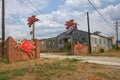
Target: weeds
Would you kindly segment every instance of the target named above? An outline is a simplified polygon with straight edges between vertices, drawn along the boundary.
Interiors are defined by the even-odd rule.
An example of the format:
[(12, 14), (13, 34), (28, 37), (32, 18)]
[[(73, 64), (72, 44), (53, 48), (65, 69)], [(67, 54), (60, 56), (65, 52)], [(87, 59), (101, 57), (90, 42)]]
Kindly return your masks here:
[[(110, 67), (102, 65), (95, 64), (91, 64), (88, 62), (83, 63), (79, 62), (81, 60), (76, 59), (72, 58), (74, 59), (57, 60), (51, 60), (51, 59), (46, 61), (42, 60), (44, 61), (42, 64), (40, 63), (35, 64), (34, 62), (30, 64), (34, 64), (31, 66), (29, 66), (29, 65), (24, 68), (22, 68), (18, 67), (18, 69), (10, 70), (6, 70), (6, 68), (4, 72), (4, 70), (0, 71), (0, 80), (16, 80), (20, 79), (22, 80), (22, 79), (24, 75), (24, 80), (31, 80), (29, 79), (32, 78), (34, 78), (34, 80), (56, 80), (58, 79), (63, 80), (67, 79), (65, 80), (85, 80), (87, 76), (89, 78), (91, 78), (91, 76), (96, 77), (91, 79), (92, 80), (118, 80), (120, 79), (119, 75), (120, 75), (119, 71), (120, 69)], [(30, 78), (29, 78), (27, 77), (31, 77)], [(26, 74), (27, 72), (27, 76)], [(9, 67), (9, 64), (8, 65)], [(98, 70), (99, 69), (101, 70)]]
[(28, 68), (21, 68), (23, 69), (19, 69), (13, 70), (14, 77), (15, 76), (23, 76), (24, 74), (28, 72)]
[(0, 74), (0, 80), (10, 80), (10, 77), (7, 75), (10, 73), (7, 69), (7, 71), (1, 71)]
[(75, 70), (73, 66), (71, 64), (67, 65), (62, 64), (59, 62), (55, 62), (57, 63), (47, 64), (44, 66), (48, 69), (57, 70)]
[(95, 76), (101, 77), (105, 77), (103, 78), (109, 79), (110, 77), (108, 74), (99, 72), (94, 73), (95, 75)]
[(7, 74), (4, 74), (0, 75), (0, 80), (10, 80), (10, 78)]

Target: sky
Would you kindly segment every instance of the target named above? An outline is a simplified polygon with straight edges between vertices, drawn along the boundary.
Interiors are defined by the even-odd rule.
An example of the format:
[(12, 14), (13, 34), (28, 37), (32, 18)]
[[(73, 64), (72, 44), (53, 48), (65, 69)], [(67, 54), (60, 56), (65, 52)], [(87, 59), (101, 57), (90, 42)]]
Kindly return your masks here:
[[(89, 12), (90, 26), (91, 33), (98, 31), (102, 32), (102, 35), (107, 36), (115, 36), (116, 34), (116, 32), (115, 23), (117, 19), (120, 23), (120, 0), (90, 0), (91, 2), (97, 9), (105, 19), (105, 21), (91, 5), (88, 0), (5, 0), (5, 32), (6, 40), (8, 36), (11, 36), (18, 40), (19, 39), (21, 40), (25, 38), (30, 39), (33, 37), (30, 34), (30, 30), (31, 32), (32, 28), (33, 27), (29, 28), (27, 20), (30, 16), (34, 15), (41, 21), (35, 22), (35, 38), (42, 39), (48, 38), (55, 37), (63, 32), (67, 31), (66, 30), (65, 22), (71, 20), (69, 19), (74, 19), (74, 20), (78, 25), (78, 29), (81, 30), (86, 31), (88, 30), (87, 25), (87, 12)], [(2, 0), (0, 0), (0, 11), (3, 11), (1, 10), (2, 4)], [(119, 41), (120, 39), (120, 26), (119, 28)], [(1, 20), (1, 15), (0, 18), (0, 25), (2, 21)], [(1, 28), (0, 30), (0, 37), (1, 35)], [(1, 14), (3, 12), (0, 12), (0, 16)]]

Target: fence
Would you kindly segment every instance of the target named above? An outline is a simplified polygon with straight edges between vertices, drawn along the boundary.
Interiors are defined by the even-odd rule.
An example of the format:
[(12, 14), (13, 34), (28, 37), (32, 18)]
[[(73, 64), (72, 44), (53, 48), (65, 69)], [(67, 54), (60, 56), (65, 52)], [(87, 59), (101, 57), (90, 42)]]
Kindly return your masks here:
[[(6, 45), (5, 50), (5, 54), (7, 57), (8, 62), (12, 62), (24, 60), (27, 60), (40, 58), (40, 44), (39, 40), (36, 39), (34, 40), (35, 44), (33, 45), (37, 48), (31, 50), (30, 48), (30, 51), (33, 51), (34, 54), (32, 54), (32, 59), (27, 53), (27, 52), (19, 48), (16, 48), (16, 45), (20, 45), (20, 43), (17, 43), (12, 37), (8, 37), (7, 41), (6, 39), (6, 43), (5, 47)], [(1, 51), (1, 46), (0, 49)], [(30, 40), (29, 42), (31, 42)]]

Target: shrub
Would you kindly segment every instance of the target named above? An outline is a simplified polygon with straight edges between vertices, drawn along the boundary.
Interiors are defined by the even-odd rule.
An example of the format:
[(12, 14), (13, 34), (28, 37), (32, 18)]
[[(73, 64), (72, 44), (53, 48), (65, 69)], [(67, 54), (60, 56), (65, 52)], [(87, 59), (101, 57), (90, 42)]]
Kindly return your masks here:
[(104, 49), (102, 48), (100, 48), (100, 53), (103, 53), (104, 51)]
[(71, 42), (68, 42), (67, 44), (66, 42), (65, 49), (67, 52), (71, 52)]

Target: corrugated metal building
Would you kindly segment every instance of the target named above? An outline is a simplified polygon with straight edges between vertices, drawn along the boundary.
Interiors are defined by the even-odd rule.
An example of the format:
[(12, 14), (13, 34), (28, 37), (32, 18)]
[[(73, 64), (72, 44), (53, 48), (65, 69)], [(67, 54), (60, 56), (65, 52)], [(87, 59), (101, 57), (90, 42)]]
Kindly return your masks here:
[[(66, 35), (66, 32), (64, 32), (53, 38), (51, 38), (40, 40), (41, 42), (41, 51), (65, 51), (65, 45), (66, 43), (72, 41), (70, 40), (74, 41), (72, 40), (77, 41), (78, 41), (83, 44), (89, 44), (88, 36), (88, 32), (87, 32), (80, 30), (74, 30), (73, 34), (71, 35)], [(91, 42), (92, 52), (98, 52), (101, 48), (105, 50), (106, 51), (107, 51), (112, 48), (112, 39), (107, 38), (107, 37), (101, 35), (100, 32), (94, 32), (96, 33), (91, 33)], [(43, 46), (43, 42), (44, 40), (44, 44)]]

